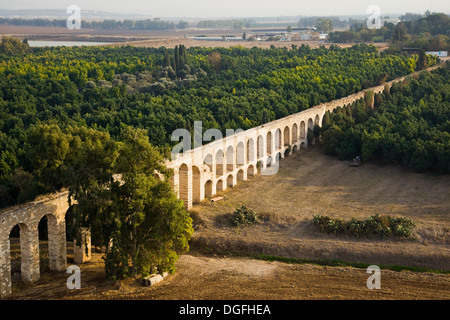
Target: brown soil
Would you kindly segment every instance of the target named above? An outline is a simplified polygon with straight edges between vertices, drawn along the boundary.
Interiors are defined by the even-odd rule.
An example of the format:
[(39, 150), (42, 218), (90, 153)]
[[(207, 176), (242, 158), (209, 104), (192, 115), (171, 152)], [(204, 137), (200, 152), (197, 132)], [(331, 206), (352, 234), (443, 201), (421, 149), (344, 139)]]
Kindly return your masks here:
[(82, 265), (81, 278), (82, 288), (78, 290), (70, 290), (66, 288), (67, 273), (45, 274), (36, 284), (30, 287), (21, 286), (20, 290), (15, 286), (13, 299), (54, 299), (101, 300), (108, 299), (141, 300), (287, 300), (324, 299), (448, 299), (450, 292), (450, 276), (440, 274), (390, 271), (381, 269), (381, 290), (369, 290), (365, 284), (369, 275), (366, 270), (349, 267), (331, 267), (308, 264), (290, 264), (247, 259), (205, 256), (192, 254), (183, 255), (177, 263), (177, 273), (168, 276), (165, 280), (151, 287), (141, 286), (137, 280), (125, 280), (113, 284), (104, 281), (103, 264), (99, 254), (93, 254), (93, 261)]

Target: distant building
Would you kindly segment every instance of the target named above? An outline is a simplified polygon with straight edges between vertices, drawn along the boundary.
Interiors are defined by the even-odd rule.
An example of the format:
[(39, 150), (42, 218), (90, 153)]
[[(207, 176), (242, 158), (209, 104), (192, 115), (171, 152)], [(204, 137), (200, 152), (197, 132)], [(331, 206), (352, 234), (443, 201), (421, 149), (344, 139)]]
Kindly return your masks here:
[(209, 37), (193, 36), (195, 37), (190, 37), (190, 39), (202, 41), (246, 41), (241, 37), (224, 37), (226, 36), (218, 37)]
[(437, 56), (440, 57), (446, 57), (448, 56), (448, 52), (446, 51), (428, 51), (424, 53), (427, 53), (425, 54)]

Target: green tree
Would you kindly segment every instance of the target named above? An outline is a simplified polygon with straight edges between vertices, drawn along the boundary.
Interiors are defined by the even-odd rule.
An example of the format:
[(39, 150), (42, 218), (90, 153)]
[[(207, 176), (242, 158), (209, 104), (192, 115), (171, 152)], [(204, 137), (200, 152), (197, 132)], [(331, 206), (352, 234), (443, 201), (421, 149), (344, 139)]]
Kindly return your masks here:
[[(181, 202), (176, 196), (169, 183), (170, 171), (164, 166), (162, 157), (157, 150), (149, 143), (147, 133), (143, 130), (135, 130), (128, 127), (123, 130), (117, 152), (107, 153), (103, 157), (112, 161), (107, 175), (100, 175), (98, 179), (94, 178), (80, 188), (81, 184), (73, 185), (71, 189), (77, 203), (74, 208), (79, 218), (75, 226), (90, 226), (102, 239), (102, 245), (107, 249), (105, 257), (105, 270), (108, 277), (115, 279), (131, 276), (146, 275), (153, 272), (156, 267), (159, 272), (176, 270), (174, 265), (180, 255), (189, 249), (188, 242), (193, 232), (192, 221)], [(164, 182), (155, 177), (155, 170), (165, 175)], [(116, 174), (115, 179), (112, 172)]]

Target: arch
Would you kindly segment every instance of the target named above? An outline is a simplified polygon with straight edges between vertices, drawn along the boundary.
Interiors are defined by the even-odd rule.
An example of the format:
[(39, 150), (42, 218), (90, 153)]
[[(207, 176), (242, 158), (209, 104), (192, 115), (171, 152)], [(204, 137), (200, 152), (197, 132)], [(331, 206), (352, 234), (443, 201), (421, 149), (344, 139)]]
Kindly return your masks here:
[(213, 184), (211, 180), (207, 180), (209, 181), (206, 181), (204, 191), (205, 189), (204, 193), (205, 191), (204, 197), (207, 198), (211, 198), (213, 196), (213, 192), (212, 190)]
[(282, 145), (283, 145), (282, 140), (281, 129), (277, 129), (275, 132), (275, 150), (277, 150), (281, 149)]
[(210, 170), (211, 174), (213, 171), (213, 156), (210, 154), (208, 154), (204, 159), (203, 164), (208, 166)]
[(224, 190), (223, 180), (221, 179), (219, 179), (216, 183), (216, 192), (219, 192)]
[(257, 163), (257, 172), (260, 173), (263, 168), (264, 170), (264, 162), (261, 160), (260, 159)]
[(292, 141), (291, 143), (293, 144), (297, 143), (298, 139), (298, 128), (297, 124), (294, 124), (292, 128)]
[(280, 163), (281, 159), (282, 159), (282, 155), (281, 152), (278, 152), (275, 157), (275, 161), (278, 163)]
[(303, 121), (301, 121), (300, 128), (300, 139), (302, 140), (306, 139), (306, 129), (305, 122)]
[(196, 203), (200, 202), (201, 198), (201, 174), (200, 169), (196, 166), (192, 166), (192, 203)]
[(229, 175), (228, 176), (226, 182), (227, 183), (227, 187), (233, 187), (234, 185), (234, 178), (232, 174), (231, 174)]
[(236, 163), (237, 167), (240, 167), (244, 165), (245, 163), (245, 151), (244, 144), (243, 142), (239, 142), (236, 148)]
[(258, 159), (264, 156), (264, 141), (262, 136), (260, 134), (257, 139), (257, 157)]
[(313, 122), (312, 118), (309, 118), (308, 123), (308, 130), (311, 130), (309, 129), (313, 130), (314, 126), (314, 122)]
[(270, 155), (267, 159), (266, 163), (266, 167), (269, 168), (272, 166), (273, 162), (273, 159)]
[(249, 165), (247, 169), (247, 178), (249, 177), (253, 177), (255, 174), (255, 167), (253, 165)]
[(217, 177), (222, 176), (224, 173), (224, 154), (222, 150), (218, 150), (215, 157), (216, 172), (215, 173)]
[[(40, 255), (40, 263), (41, 271), (53, 270), (56, 271), (60, 270), (62, 264), (65, 264), (66, 256), (66, 249), (64, 245), (63, 252), (59, 252), (59, 242), (58, 221), (56, 216), (52, 214), (46, 214), (41, 217), (38, 224), (38, 236), (39, 240), (47, 242), (47, 245), (42, 247), (47, 251), (47, 255), (44, 254)], [(48, 262), (44, 259), (41, 257), (48, 257)], [(60, 261), (60, 259), (65, 261)]]
[(253, 162), (255, 159), (254, 155), (255, 151), (254, 150), (254, 141), (251, 137), (247, 142), (247, 163)]
[[(10, 238), (7, 256), (10, 256), (10, 249), (11, 247), (15, 248), (20, 247), (20, 273), (22, 281), (26, 283), (31, 283), (39, 279), (40, 275), (39, 243), (38, 226), (37, 224), (33, 226), (23, 223), (17, 223), (11, 230), (10, 235), (17, 225), (19, 229), (19, 239), (14, 242)], [(10, 273), (6, 276), (11, 276), (11, 270), (18, 271), (17, 263), (12, 270), (10, 261), (7, 261)]]
[[(297, 152), (298, 150), (297, 145), (294, 145), (293, 150), (292, 148), (292, 152), (293, 154)], [(303, 141), (302, 144), (304, 144)]]
[(315, 125), (319, 125), (320, 127), (320, 116), (317, 114), (315, 118), (314, 123)]
[(284, 136), (284, 147), (288, 147), (290, 144), (290, 135), (289, 128), (287, 125), (284, 129), (283, 138)]
[(303, 141), (300, 145), (300, 149), (305, 149), (306, 147), (306, 145)]
[(272, 151), (272, 134), (270, 130), (267, 134), (267, 138), (266, 153), (267, 155), (271, 155)]
[(234, 150), (232, 146), (229, 146), (226, 151), (226, 172), (228, 173), (233, 171), (235, 163), (234, 162)]
[(245, 180), (245, 176), (244, 169), (243, 171), (242, 169), (238, 171), (237, 174), (237, 180), (239, 181), (243, 181)]

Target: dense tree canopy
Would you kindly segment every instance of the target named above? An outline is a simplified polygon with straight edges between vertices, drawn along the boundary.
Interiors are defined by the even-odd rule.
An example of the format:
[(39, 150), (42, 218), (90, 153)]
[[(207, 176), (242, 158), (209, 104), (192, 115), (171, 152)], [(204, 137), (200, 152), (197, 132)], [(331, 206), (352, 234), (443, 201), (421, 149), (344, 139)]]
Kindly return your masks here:
[[(89, 128), (108, 134), (114, 139), (119, 139), (123, 128), (128, 126), (147, 130), (150, 142), (164, 152), (171, 148), (170, 134), (176, 129), (185, 128), (192, 130), (194, 121), (202, 121), (204, 130), (211, 128), (226, 129), (247, 129), (306, 109), (324, 102), (343, 97), (363, 89), (414, 71), (417, 57), (381, 54), (373, 46), (359, 45), (350, 48), (322, 47), (315, 49), (302, 45), (302, 47), (261, 49), (256, 47), (249, 49), (237, 46), (230, 48), (188, 48), (179, 45), (174, 49), (159, 48), (115, 47), (33, 48), (33, 52), (0, 55), (0, 191), (2, 206), (25, 200), (35, 193), (46, 192), (65, 185), (65, 181), (59, 181), (55, 172), (64, 168), (64, 163), (74, 156), (71, 136), (74, 131)], [(40, 137), (46, 137), (45, 143), (39, 141)], [(436, 62), (430, 59), (428, 66)], [(52, 153), (47, 156), (41, 152)]]
[(404, 83), (396, 84), (375, 99), (375, 111), (368, 107), (365, 101), (359, 101), (344, 112), (342, 108), (326, 116), (327, 120), (323, 122), (322, 135), (325, 153), (349, 160), (358, 155), (362, 155), (364, 161), (378, 160), (398, 163), (411, 168), (419, 172), (432, 171), (439, 173), (450, 173), (450, 104), (450, 64), (432, 72), (421, 73), (418, 78), (410, 78)]

